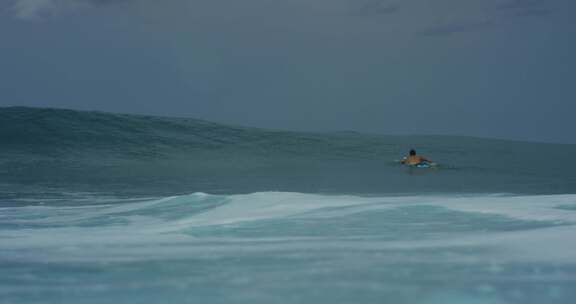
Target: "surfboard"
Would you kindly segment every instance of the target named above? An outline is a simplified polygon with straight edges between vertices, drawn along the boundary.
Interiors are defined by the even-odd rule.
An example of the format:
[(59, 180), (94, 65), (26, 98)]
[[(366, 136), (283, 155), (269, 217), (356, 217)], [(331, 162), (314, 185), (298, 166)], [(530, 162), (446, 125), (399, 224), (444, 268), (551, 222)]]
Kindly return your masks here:
[(417, 164), (408, 165), (406, 166), (417, 168), (433, 168), (437, 167), (437, 164), (432, 162), (421, 162)]

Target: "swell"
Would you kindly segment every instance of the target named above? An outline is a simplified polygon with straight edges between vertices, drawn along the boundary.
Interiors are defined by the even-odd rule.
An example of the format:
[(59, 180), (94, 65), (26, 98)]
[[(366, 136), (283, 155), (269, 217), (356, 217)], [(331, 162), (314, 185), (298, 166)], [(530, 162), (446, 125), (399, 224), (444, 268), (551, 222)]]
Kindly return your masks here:
[[(550, 161), (568, 159), (576, 153), (576, 145), (545, 144), (449, 136), (397, 136), (369, 135), (350, 132), (312, 133), (271, 130), (233, 126), (192, 119), (176, 118), (53, 109), (12, 107), (0, 109), (0, 182), (0, 191), (41, 192), (107, 192), (156, 196), (204, 191), (225, 194), (270, 191), (322, 193), (484, 193), (502, 192), (536, 194), (576, 193), (576, 162)], [(410, 170), (398, 165), (396, 161), (411, 147), (441, 164), (437, 170)]]

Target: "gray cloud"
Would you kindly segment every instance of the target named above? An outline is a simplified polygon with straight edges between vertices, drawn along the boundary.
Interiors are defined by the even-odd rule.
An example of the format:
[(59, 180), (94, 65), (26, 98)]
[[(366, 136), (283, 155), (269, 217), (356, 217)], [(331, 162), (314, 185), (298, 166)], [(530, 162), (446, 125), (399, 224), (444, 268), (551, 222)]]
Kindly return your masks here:
[(380, 15), (391, 14), (396, 12), (400, 9), (399, 5), (395, 3), (391, 3), (385, 0), (374, 0), (363, 3), (360, 8), (356, 10), (356, 13), (360, 15)]
[(23, 19), (34, 19), (46, 15), (54, 15), (66, 11), (92, 7), (128, 1), (129, 0), (14, 0), (13, 2), (12, 9), (16, 16), (17, 17)]
[(457, 21), (449, 21), (444, 23), (432, 25), (417, 33), (418, 35), (427, 36), (447, 36), (459, 33), (474, 32), (483, 30), (498, 26), (503, 26), (507, 24), (506, 19), (518, 17), (540, 17), (545, 16), (551, 13), (550, 5), (552, 0), (503, 0), (485, 11), (485, 19), (478, 19), (478, 16), (474, 16), (472, 11), (468, 19), (465, 15), (460, 16)]
[(549, 4), (549, 1), (547, 2), (543, 0), (510, 0), (502, 4), (497, 7), (498, 10), (503, 11), (509, 13), (509, 16), (520, 17), (526, 17), (543, 16), (547, 15), (551, 12), (546, 5)]
[(511, 9), (515, 10), (516, 9), (525, 9), (544, 6), (547, 2), (543, 0), (509, 0), (504, 3), (499, 5), (498, 8), (502, 10)]
[(526, 9), (518, 11), (514, 13), (514, 16), (521, 17), (536, 17), (549, 15), (551, 12), (550, 10), (546, 9), (541, 9), (536, 8), (532, 9)]
[(458, 33), (471, 32), (480, 30), (494, 26), (494, 22), (488, 20), (483, 21), (465, 21), (457, 22), (435, 25), (428, 28), (418, 33), (419, 34), (425, 36), (446, 36)]

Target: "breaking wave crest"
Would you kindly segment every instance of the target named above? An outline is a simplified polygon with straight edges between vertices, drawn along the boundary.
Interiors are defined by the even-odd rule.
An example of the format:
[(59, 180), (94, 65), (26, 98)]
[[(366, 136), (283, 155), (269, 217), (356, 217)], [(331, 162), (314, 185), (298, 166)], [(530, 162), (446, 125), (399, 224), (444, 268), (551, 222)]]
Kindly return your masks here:
[[(336, 196), (298, 193), (261, 192), (250, 194), (226, 195), (213, 195), (202, 193), (156, 199), (99, 201), (97, 205), (69, 206), (35, 206), (2, 208), (0, 240), (2, 247), (17, 250), (40, 248), (50, 249), (40, 253), (72, 247), (77, 248), (99, 246), (109, 247), (119, 246), (123, 248), (159, 242), (175, 245), (210, 240), (219, 242), (248, 240), (266, 243), (292, 240), (284, 245), (294, 245), (296, 241), (319, 241), (314, 246), (339, 243), (343, 246), (350, 246), (346, 242), (366, 242), (375, 248), (397, 246), (408, 248), (502, 244), (516, 238), (518, 245), (527, 245), (521, 242), (523, 235), (557, 241), (562, 238), (562, 232), (573, 233), (576, 215), (572, 208), (576, 206), (576, 195), (517, 196), (501, 195), (392, 196), (382, 197)], [(114, 258), (115, 250), (105, 250), (97, 255), (81, 250), (81, 258)], [(175, 254), (165, 251), (169, 257)]]

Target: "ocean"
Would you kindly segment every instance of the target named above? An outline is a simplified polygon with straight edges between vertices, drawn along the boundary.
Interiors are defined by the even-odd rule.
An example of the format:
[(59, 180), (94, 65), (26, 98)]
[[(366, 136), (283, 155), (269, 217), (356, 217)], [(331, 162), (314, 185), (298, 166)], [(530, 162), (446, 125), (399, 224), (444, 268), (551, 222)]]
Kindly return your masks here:
[[(350, 303), (437, 304), (575, 303), (576, 291), (576, 164), (572, 160), (576, 146), (447, 136), (380, 136), (345, 132), (324, 134), (265, 130), (226, 126), (203, 121), (50, 109), (0, 108), (0, 251), (0, 303)], [(412, 146), (439, 163), (438, 169), (405, 168), (395, 161)]]

